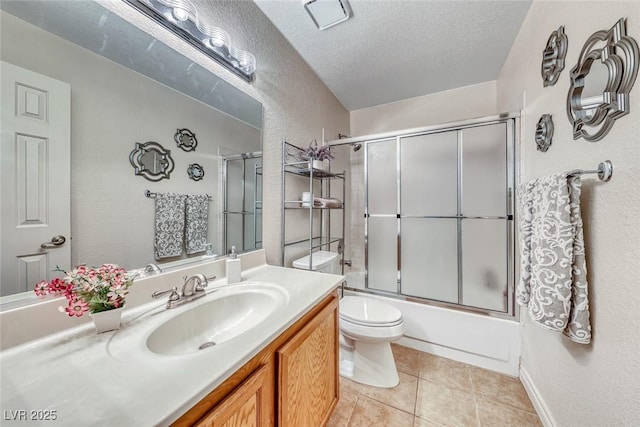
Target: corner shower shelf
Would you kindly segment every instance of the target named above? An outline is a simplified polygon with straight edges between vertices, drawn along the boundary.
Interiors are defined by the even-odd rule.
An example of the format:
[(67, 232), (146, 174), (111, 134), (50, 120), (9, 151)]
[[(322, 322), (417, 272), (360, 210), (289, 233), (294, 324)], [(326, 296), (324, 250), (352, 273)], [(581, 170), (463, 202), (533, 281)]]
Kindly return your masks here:
[[(304, 149), (284, 141), (282, 147), (282, 162), (283, 166), (282, 179), (282, 240), (281, 248), (283, 266), (286, 261), (286, 248), (300, 248), (294, 254), (299, 257), (302, 247), (308, 250), (311, 262), (315, 250), (320, 249), (332, 251), (332, 246), (341, 254), (341, 260), (345, 259), (342, 250), (344, 243), (345, 217), (345, 199), (346, 193), (345, 172), (336, 173), (311, 167), (312, 162), (297, 160)], [(339, 208), (334, 208), (310, 206), (302, 206), (302, 200), (285, 200), (287, 192), (287, 177), (294, 181), (296, 177), (301, 180), (296, 188), (302, 191), (308, 191), (319, 197), (325, 197), (324, 194), (331, 195), (331, 183), (335, 180), (342, 181), (340, 186), (342, 190), (341, 199), (344, 205)], [(308, 210), (308, 237), (300, 239), (287, 239), (286, 231), (287, 213), (302, 220), (300, 216), (305, 214), (294, 214), (293, 211), (303, 211)], [(331, 219), (336, 215), (326, 211), (341, 211), (341, 218), (342, 226), (337, 236), (335, 224), (332, 228)], [(320, 233), (316, 230), (320, 228)]]

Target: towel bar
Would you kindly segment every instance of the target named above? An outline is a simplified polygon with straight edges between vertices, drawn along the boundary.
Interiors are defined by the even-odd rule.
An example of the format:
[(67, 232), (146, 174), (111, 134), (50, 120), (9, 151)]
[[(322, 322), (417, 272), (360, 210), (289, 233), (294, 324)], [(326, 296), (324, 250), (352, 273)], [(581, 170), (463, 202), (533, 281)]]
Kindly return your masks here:
[(597, 174), (599, 179), (605, 182), (607, 182), (611, 180), (613, 172), (613, 165), (610, 160), (606, 160), (598, 164), (598, 170), (581, 170), (579, 169), (569, 172), (569, 174), (574, 176), (588, 174)]
[[(151, 191), (147, 189), (144, 193), (145, 197), (150, 198), (155, 198), (157, 194), (158, 193), (151, 192)], [(207, 194), (207, 196), (210, 201), (213, 200), (213, 197)]]

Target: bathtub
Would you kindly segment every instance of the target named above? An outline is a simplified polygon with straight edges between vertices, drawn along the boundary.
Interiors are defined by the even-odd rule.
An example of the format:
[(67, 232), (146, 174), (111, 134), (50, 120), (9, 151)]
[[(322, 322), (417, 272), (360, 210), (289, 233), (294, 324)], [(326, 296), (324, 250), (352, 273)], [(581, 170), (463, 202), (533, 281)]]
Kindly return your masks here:
[[(486, 315), (432, 305), (349, 290), (345, 290), (345, 295), (357, 295), (381, 300), (397, 308), (402, 312), (406, 330), (404, 336), (396, 343), (415, 349), (517, 377), (519, 373), (520, 345), (520, 327), (517, 321), (493, 317)], [(346, 274), (348, 288), (364, 289), (364, 272), (350, 272)]]

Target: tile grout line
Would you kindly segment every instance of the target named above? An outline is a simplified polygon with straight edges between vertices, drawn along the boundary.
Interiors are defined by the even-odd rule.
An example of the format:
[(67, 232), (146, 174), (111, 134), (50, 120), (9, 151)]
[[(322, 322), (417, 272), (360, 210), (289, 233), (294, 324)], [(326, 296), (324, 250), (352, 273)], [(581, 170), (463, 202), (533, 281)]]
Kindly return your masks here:
[(356, 406), (357, 407), (360, 398), (359, 394), (356, 398), (355, 403), (348, 416), (346, 422), (345, 427), (348, 427), (349, 424), (352, 416), (355, 411)]
[(481, 422), (479, 414), (478, 402), (477, 398), (476, 391), (475, 381), (472, 374), (471, 369), (467, 368), (469, 377), (471, 383), (472, 389), (472, 393), (474, 401), (474, 405), (476, 417), (476, 421), (478, 426), (481, 427)]
[(416, 378), (417, 378), (416, 385), (416, 398), (414, 404), (414, 408), (413, 412), (414, 418), (414, 426), (415, 424), (415, 418), (418, 416), (416, 415), (418, 404), (418, 393), (420, 385), (420, 374), (422, 363), (422, 352), (418, 352), (418, 366)]

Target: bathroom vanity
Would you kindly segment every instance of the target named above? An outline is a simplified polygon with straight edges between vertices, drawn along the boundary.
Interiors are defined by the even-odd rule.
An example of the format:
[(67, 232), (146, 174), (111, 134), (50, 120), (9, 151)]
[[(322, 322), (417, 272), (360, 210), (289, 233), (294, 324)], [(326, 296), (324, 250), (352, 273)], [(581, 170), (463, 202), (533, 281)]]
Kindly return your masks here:
[[(232, 426), (244, 424), (292, 426), (325, 424), (338, 400), (338, 301), (337, 288), (344, 277), (270, 266), (263, 263), (250, 265), (244, 258), (241, 284), (227, 285), (225, 277), (209, 283), (206, 296), (175, 309), (165, 309), (165, 301), (146, 302), (126, 310), (120, 330), (97, 335), (90, 323), (15, 346), (0, 353), (2, 407), (6, 415), (2, 425), (24, 425), (24, 420), (10, 418), (14, 414), (48, 411), (55, 414), (57, 425), (173, 425)], [(173, 330), (166, 325), (178, 324), (177, 320), (205, 310), (209, 313), (221, 311), (220, 320), (233, 317), (235, 311), (244, 310), (250, 329), (244, 321), (231, 326), (241, 330), (202, 350), (181, 346), (200, 322), (192, 322), (193, 327)], [(133, 288), (129, 304), (154, 291), (172, 286), (186, 274), (220, 275), (220, 260), (143, 280)], [(267, 300), (241, 299), (238, 295), (263, 295), (277, 294), (275, 310)], [(260, 304), (252, 305), (255, 300), (269, 307), (268, 314), (258, 322), (250, 319), (261, 314)], [(153, 342), (154, 333), (170, 343), (164, 346)], [(30, 419), (31, 424), (45, 424), (51, 421)], [(259, 251), (250, 256), (264, 259), (264, 254)]]
[(338, 401), (339, 395), (338, 365), (338, 296), (334, 292), (319, 303), (224, 382), (175, 422), (173, 426), (235, 426), (246, 425), (267, 426), (271, 425), (290, 426), (319, 426), (325, 424)]

